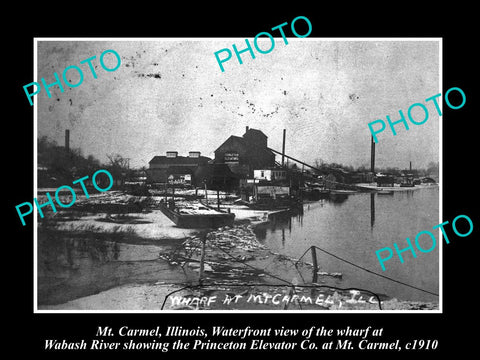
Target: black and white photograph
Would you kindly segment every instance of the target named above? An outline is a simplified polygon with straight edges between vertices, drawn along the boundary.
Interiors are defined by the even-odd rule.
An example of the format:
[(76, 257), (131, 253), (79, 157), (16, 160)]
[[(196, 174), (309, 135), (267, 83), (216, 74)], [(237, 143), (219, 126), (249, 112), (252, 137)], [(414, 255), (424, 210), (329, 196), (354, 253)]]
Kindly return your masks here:
[[(339, 312), (442, 312), (442, 251), (446, 245), (442, 238), (442, 195), (442, 39), (437, 37), (397, 38), (328, 38), (288, 36), (288, 40), (272, 32), (273, 37), (241, 38), (36, 38), (34, 43), (36, 80), (25, 89), (25, 107), (33, 103), (35, 119), (34, 188), (36, 201), (17, 208), (19, 222), (33, 224), (35, 246), (34, 287), (34, 310), (41, 313), (84, 312)], [(462, 103), (461, 89), (451, 89), (449, 106), (458, 107)], [(466, 217), (455, 220), (461, 235), (469, 231)]]
[(47, 358), (108, 357), (162, 358), (246, 356), (256, 358), (299, 355), (306, 358), (398, 356), (430, 358), (468, 353), (475, 349), (476, 270), (478, 238), (476, 108), (478, 93), (474, 68), (475, 33), (469, 6), (400, 4), (378, 7), (372, 3), (311, 4), (274, 4), (250, 7), (246, 4), (159, 6), (111, 3), (104, 12), (100, 3), (71, 10), (48, 3), (13, 11), (4, 29), (5, 116), (3, 177), (5, 198), (4, 298), (9, 315), (4, 349), (16, 354)]

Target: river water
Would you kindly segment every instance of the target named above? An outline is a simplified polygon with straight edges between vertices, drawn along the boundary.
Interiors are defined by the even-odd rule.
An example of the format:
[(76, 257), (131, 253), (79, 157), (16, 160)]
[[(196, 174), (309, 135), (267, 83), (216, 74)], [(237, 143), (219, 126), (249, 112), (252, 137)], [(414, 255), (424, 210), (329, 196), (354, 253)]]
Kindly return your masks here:
[[(296, 258), (301, 257), (310, 246), (314, 245), (348, 261), (365, 268), (410, 285), (439, 294), (439, 247), (442, 243), (437, 230), (431, 228), (439, 223), (439, 186), (432, 186), (426, 188), (396, 192), (392, 195), (383, 195), (364, 193), (345, 196), (333, 200), (327, 199), (309, 203), (303, 205), (303, 213), (287, 217), (272, 218), (269, 223), (257, 226), (256, 231), (257, 239), (273, 251)], [(317, 249), (319, 271), (343, 273), (342, 280), (337, 286), (350, 287), (357, 287), (402, 300), (439, 302), (439, 297), (397, 283), (369, 273), (353, 266)], [(393, 248), (395, 242), (401, 250), (408, 246), (405, 238), (409, 238), (414, 245), (416, 235), (423, 230), (430, 230), (436, 236), (437, 246), (431, 252), (425, 253), (416, 250), (416, 259), (409, 250), (403, 253), (404, 263), (402, 264), (395, 252), (391, 260), (384, 263), (386, 270), (382, 270), (375, 251), (385, 247)], [(419, 239), (420, 245), (425, 249), (429, 249), (433, 243), (429, 235), (422, 235)], [(312, 262), (311, 252), (304, 256), (305, 261)]]
[[(439, 246), (427, 254), (416, 250), (417, 258), (413, 258), (410, 252), (404, 252), (405, 263), (401, 263), (396, 255), (385, 263), (386, 269), (383, 273), (374, 251), (386, 247), (392, 247), (395, 242), (402, 248), (406, 247), (406, 236), (414, 243), (416, 235), (423, 230), (432, 230), (440, 244), (438, 233), (431, 228), (439, 223), (439, 189), (435, 186), (427, 188), (397, 192), (392, 195), (382, 195), (364, 193), (306, 203), (298, 215), (271, 218), (269, 222), (257, 225), (254, 230), (258, 240), (273, 252), (298, 259), (312, 245), (365, 268), (400, 281), (435, 293), (439, 293)], [(182, 283), (187, 277), (178, 265), (171, 265), (159, 256), (171, 252), (182, 244), (182, 239), (146, 239), (129, 233), (45, 230), (38, 234), (38, 304), (59, 304), (127, 284), (153, 283), (160, 281), (167, 283)], [(355, 287), (402, 300), (438, 301), (438, 297), (382, 278), (357, 268), (317, 249), (318, 266), (321, 272), (342, 273), (342, 278), (330, 279), (324, 283), (343, 288)], [(290, 262), (277, 261), (279, 256), (270, 256), (253, 265), (271, 272), (290, 281), (297, 274)], [(311, 282), (311, 269), (304, 268), (299, 282)], [(423, 249), (431, 247), (430, 237), (424, 235), (419, 239)], [(311, 254), (307, 253), (303, 260), (312, 262)], [(150, 224), (131, 225), (137, 229)], [(165, 225), (153, 224), (163, 229)]]

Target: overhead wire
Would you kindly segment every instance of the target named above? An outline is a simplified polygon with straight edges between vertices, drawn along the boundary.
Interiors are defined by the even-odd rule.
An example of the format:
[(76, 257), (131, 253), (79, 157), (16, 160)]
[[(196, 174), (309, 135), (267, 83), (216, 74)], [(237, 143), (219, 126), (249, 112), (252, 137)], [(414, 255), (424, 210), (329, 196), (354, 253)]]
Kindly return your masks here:
[(386, 279), (403, 285), (435, 296), (439, 296), (439, 294), (429, 291), (401, 281), (392, 278), (382, 274), (376, 272), (356, 264), (350, 261), (340, 257), (317, 246), (312, 246), (307, 249), (297, 262), (300, 261), (311, 248), (312, 247), (314, 247), (319, 250), (335, 258), (367, 272)]

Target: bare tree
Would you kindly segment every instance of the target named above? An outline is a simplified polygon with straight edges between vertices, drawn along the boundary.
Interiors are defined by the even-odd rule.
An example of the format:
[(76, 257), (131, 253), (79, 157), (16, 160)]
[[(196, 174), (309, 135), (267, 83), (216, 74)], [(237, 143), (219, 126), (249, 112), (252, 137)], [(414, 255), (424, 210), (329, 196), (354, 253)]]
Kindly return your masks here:
[(109, 171), (117, 184), (122, 185), (124, 184), (126, 176), (127, 176), (130, 170), (129, 167), (129, 158), (126, 158), (119, 154), (106, 154), (110, 164), (107, 165)]
[(109, 165), (113, 168), (118, 168), (126, 171), (127, 170), (129, 169), (129, 158), (125, 158), (119, 154), (108, 154), (106, 155), (110, 163)]

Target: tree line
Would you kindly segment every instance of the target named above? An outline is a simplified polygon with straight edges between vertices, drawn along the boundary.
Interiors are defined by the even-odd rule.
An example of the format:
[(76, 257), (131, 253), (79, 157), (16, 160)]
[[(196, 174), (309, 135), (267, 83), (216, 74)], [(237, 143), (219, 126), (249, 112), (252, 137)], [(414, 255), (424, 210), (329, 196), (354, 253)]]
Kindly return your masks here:
[(56, 186), (60, 184), (68, 183), (83, 176), (91, 174), (101, 168), (109, 171), (114, 179), (116, 179), (116, 183), (121, 182), (132, 174), (133, 170), (129, 167), (129, 159), (124, 157), (119, 154), (106, 154), (108, 161), (102, 164), (99, 160), (92, 155), (84, 156), (79, 148), (72, 148), (68, 150), (45, 136), (38, 139), (37, 146), (38, 186), (43, 187)]
[[(327, 171), (333, 169), (341, 169), (347, 172), (353, 173), (356, 172), (363, 173), (370, 172), (370, 166), (364, 164), (357, 167), (350, 165), (345, 165), (340, 163), (332, 162), (329, 163), (324, 161), (320, 158), (317, 158), (314, 162), (314, 166), (319, 169)], [(439, 176), (439, 162), (429, 162), (426, 168), (413, 168), (412, 172), (419, 176)], [(375, 167), (375, 173), (382, 173), (394, 175), (399, 176), (407, 170), (408, 172), (409, 168), (401, 169), (397, 167)]]

